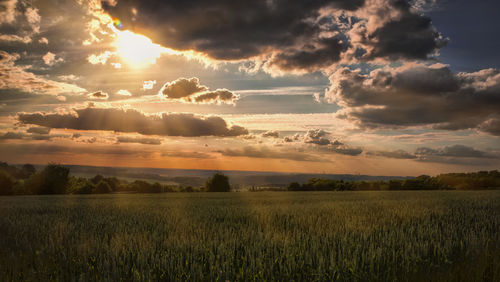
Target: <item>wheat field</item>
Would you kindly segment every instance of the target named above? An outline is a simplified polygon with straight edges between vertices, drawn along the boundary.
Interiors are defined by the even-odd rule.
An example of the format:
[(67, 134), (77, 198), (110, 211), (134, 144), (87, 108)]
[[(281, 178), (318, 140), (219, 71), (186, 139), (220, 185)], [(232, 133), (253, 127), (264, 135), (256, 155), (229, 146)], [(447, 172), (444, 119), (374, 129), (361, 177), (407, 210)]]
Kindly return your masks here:
[(110, 280), (146, 281), (151, 280), (214, 281), (261, 281), (265, 280), (328, 281), (394, 281), (399, 280), (430, 281), (500, 281), (500, 191), (461, 192), (455, 191), (405, 191), (401, 192), (275, 192), (183, 193), (107, 195), (76, 195), (0, 197), (0, 276), (2, 281), (37, 280), (81, 281)]

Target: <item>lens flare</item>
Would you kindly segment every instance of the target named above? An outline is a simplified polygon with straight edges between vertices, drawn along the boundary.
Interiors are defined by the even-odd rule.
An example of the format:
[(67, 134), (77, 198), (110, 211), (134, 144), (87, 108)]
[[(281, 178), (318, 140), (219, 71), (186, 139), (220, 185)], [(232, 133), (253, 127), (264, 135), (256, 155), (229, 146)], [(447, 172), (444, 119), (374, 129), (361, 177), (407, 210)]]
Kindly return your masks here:
[(115, 18), (112, 19), (113, 25), (118, 28), (120, 29), (123, 28), (123, 24), (122, 24), (121, 20), (115, 17)]

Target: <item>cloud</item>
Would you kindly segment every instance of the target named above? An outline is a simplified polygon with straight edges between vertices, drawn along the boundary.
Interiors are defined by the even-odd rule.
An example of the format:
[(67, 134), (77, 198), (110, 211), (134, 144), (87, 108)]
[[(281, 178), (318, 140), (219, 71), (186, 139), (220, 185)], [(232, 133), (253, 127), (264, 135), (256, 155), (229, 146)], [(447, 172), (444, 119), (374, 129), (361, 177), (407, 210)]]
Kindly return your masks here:
[(0, 2), (0, 24), (6, 24), (4, 23), (10, 24), (14, 22), (15, 21), (16, 13), (16, 8), (17, 0), (8, 0)]
[(108, 51), (106, 51), (102, 53), (97, 55), (96, 54), (92, 54), (87, 58), (88, 62), (94, 65), (99, 64), (105, 64), (115, 53)]
[(132, 96), (132, 94), (127, 90), (121, 89), (122, 90), (118, 90), (115, 94), (117, 95), (126, 96)]
[(452, 73), (447, 66), (427, 66), (419, 64), (411, 64), (396, 68), (385, 67), (363, 74), (358, 70), (352, 70), (345, 68), (340, 69), (330, 76), (331, 85), (326, 94), (326, 99), (345, 107), (343, 111), (339, 112), (338, 117), (350, 119), (363, 127), (396, 127), (431, 125), (437, 129), (455, 130), (476, 128), (496, 135), (494, 128), (495, 120), (499, 120), (500, 96), (500, 70), (490, 69), (469, 73)]
[(112, 16), (122, 19), (124, 29), (134, 26), (134, 31), (145, 35), (164, 46), (178, 50), (193, 50), (218, 61), (249, 60), (255, 62), (255, 67), (264, 69), (272, 73), (322, 70), (327, 67), (347, 60), (374, 61), (382, 58), (395, 59), (422, 59), (434, 54), (437, 50), (445, 45), (446, 41), (432, 25), (431, 19), (423, 15), (404, 0), (377, 0), (295, 1), (282, 2), (265, 0), (254, 0), (243, 5), (225, 1), (206, 1), (196, 0), (189, 3), (128, 0), (118, 1), (115, 5), (103, 4), (105, 10)]
[(38, 9), (32, 6), (32, 2), (27, 1), (5, 0), (0, 2), (0, 40), (3, 41), (17, 42), (27, 44), (32, 42), (32, 37), (40, 32), (41, 17)]
[(111, 155), (137, 157), (149, 157), (154, 152), (127, 148), (122, 146), (105, 146), (94, 144), (93, 146), (76, 144), (71, 146), (52, 144), (41, 144), (19, 143), (14, 144), (5, 144), (0, 147), (0, 151), (2, 155), (19, 156), (53, 155), (60, 154), (90, 155)]
[(0, 140), (17, 139), (22, 139), (27, 136), (27, 135), (21, 132), (14, 132), (8, 131), (10, 132), (7, 132), (2, 135), (0, 135)]
[(304, 142), (307, 143), (319, 145), (327, 145), (331, 144), (331, 142), (329, 138), (326, 137), (331, 133), (329, 133), (321, 129), (317, 129), (313, 130), (308, 130), (304, 137)]
[(292, 136), (286, 136), (283, 138), (283, 142), (288, 143), (294, 142), (298, 141), (301, 137), (301, 135), (297, 133)]
[(143, 84), (142, 90), (149, 90), (153, 89), (154, 85), (156, 84), (156, 80), (147, 80), (149, 81), (144, 81)]
[(82, 130), (106, 130), (120, 132), (134, 132), (146, 135), (175, 136), (193, 137), (202, 136), (217, 136), (226, 137), (244, 135), (248, 134), (248, 130), (240, 126), (234, 125), (229, 127), (225, 120), (219, 117), (214, 116), (202, 117), (189, 114), (184, 114), (164, 113), (157, 115), (146, 115), (135, 110), (127, 110), (116, 108), (89, 108), (74, 109), (75, 112), (71, 114), (59, 113), (18, 113), (17, 117), (20, 123), (25, 124), (33, 124), (53, 128), (62, 128)]
[(174, 99), (178, 99), (187, 97), (200, 92), (208, 90), (207, 87), (199, 84), (199, 79), (195, 77), (187, 79), (188, 78), (180, 78), (172, 82), (168, 82), (161, 88), (160, 93), (167, 98)]
[(42, 58), (45, 64), (49, 66), (53, 66), (55, 64), (59, 62), (63, 62), (65, 60), (62, 58), (57, 58), (56, 60), (56, 56), (54, 53), (48, 52), (42, 57)]
[(109, 95), (106, 93), (101, 91), (97, 91), (97, 92), (90, 93), (88, 96), (90, 97), (88, 98), (95, 99), (101, 99), (105, 100), (109, 98)]
[(486, 152), (474, 149), (474, 148), (462, 145), (454, 145), (450, 146), (446, 146), (442, 148), (436, 149), (425, 147), (421, 147), (416, 149), (415, 154), (421, 157), (430, 156), (458, 157), (459, 158), (493, 158), (497, 157)]
[(326, 162), (329, 160), (310, 154), (306, 153), (287, 150), (283, 150), (271, 149), (267, 147), (256, 147), (248, 146), (243, 148), (233, 149), (228, 149), (215, 151), (225, 156), (240, 157), (258, 158), (281, 159), (285, 159), (297, 161), (310, 161), (314, 162), (321, 161)]
[(415, 159), (418, 157), (415, 155), (407, 152), (403, 150), (397, 150), (393, 151), (370, 151), (366, 152), (367, 155), (384, 157), (388, 158), (401, 159)]
[(204, 159), (211, 159), (216, 158), (212, 155), (200, 152), (192, 151), (194, 152), (186, 151), (166, 151), (168, 152), (163, 152), (162, 151), (161, 156), (166, 157), (172, 157), (185, 158)]
[(37, 43), (44, 44), (48, 45), (49, 43), (48, 39), (44, 37), (42, 37), (37, 41), (39, 42)]
[(26, 44), (31, 42), (33, 40), (28, 36), (21, 36), (13, 34), (1, 34), (0, 37), (0, 41), (15, 42), (21, 42)]
[(27, 129), (26, 132), (30, 133), (41, 134), (49, 134), (51, 130), (51, 128), (43, 127), (31, 127)]
[(415, 150), (414, 153), (410, 153), (403, 150), (389, 151), (371, 151), (367, 152), (367, 155), (375, 156), (398, 159), (412, 159), (418, 161), (424, 162), (468, 164), (484, 164), (481, 162), (475, 162), (471, 159), (500, 159), (500, 155), (498, 153), (483, 151), (468, 146), (456, 144), (439, 148), (420, 147)]
[(5, 52), (0, 50), (0, 77), (2, 78), (0, 81), (0, 89), (16, 89), (30, 93), (43, 94), (58, 95), (62, 93), (81, 93), (86, 92), (86, 90), (76, 85), (67, 83), (62, 83), (44, 78), (27, 71), (29, 66), (19, 66), (14, 63), (20, 58), (19, 54)]
[(500, 118), (495, 118), (494, 120), (493, 118), (485, 121), (479, 125), (479, 129), (482, 131), (489, 133), (493, 135), (500, 136)]
[(337, 62), (341, 59), (341, 53), (346, 47), (339, 38), (330, 38), (326, 39), (319, 39), (317, 43), (313, 46), (303, 46), (299, 49), (295, 49), (285, 52), (280, 52), (271, 57), (271, 59), (265, 64), (269, 69), (276, 68), (281, 71), (298, 71), (302, 70), (311, 71), (327, 67)]
[(159, 93), (169, 99), (180, 99), (187, 103), (203, 103), (207, 104), (211, 103), (222, 104), (234, 104), (239, 97), (238, 95), (226, 89), (218, 89), (214, 91), (210, 91), (208, 87), (200, 84), (198, 78), (194, 77), (190, 78), (180, 78), (171, 82), (167, 82), (161, 89)]
[(398, 0), (400, 1), (392, 1), (394, 9), (399, 15), (395, 18), (391, 19), (375, 29), (371, 33), (368, 29), (358, 28), (364, 24), (358, 25), (357, 36), (363, 39), (358, 42), (367, 52), (363, 55), (363, 59), (387, 58), (391, 60), (402, 59), (426, 59), (436, 51), (446, 45), (447, 39), (442, 38), (441, 34), (433, 27), (432, 22), (430, 18), (412, 11), (410, 4), (406, 1)]
[(268, 137), (275, 138), (279, 138), (279, 131), (275, 130), (271, 130), (266, 132), (265, 132), (260, 135), (263, 137)]
[(138, 137), (118, 136), (117, 138), (117, 142), (120, 143), (136, 143), (148, 145), (161, 145), (161, 139), (157, 138), (150, 138)]
[(211, 103), (224, 104), (222, 103), (229, 104), (234, 104), (239, 98), (239, 96), (232, 92), (226, 89), (218, 89), (214, 91), (205, 92), (201, 94), (197, 95), (192, 98), (196, 103)]
[(82, 77), (74, 75), (75, 74), (71, 74), (67, 75), (62, 75), (58, 76), (59, 79), (65, 81), (74, 81), (82, 79)]
[(345, 155), (354, 156), (360, 155), (363, 151), (361, 148), (357, 147), (349, 147), (345, 145), (331, 145), (327, 147), (325, 147), (336, 153)]
[(290, 143), (300, 141), (305, 145), (310, 146), (307, 148), (313, 150), (325, 153), (334, 153), (346, 155), (355, 156), (359, 155), (364, 151), (358, 147), (354, 147), (347, 145), (342, 142), (330, 138), (330, 133), (322, 129), (315, 129), (313, 130), (308, 130), (304, 135), (296, 134), (292, 136), (286, 136), (283, 140), (284, 143)]
[[(53, 139), (54, 138), (68, 138), (69, 136), (70, 135), (62, 134), (54, 134), (50, 135), (47, 133), (41, 133), (33, 132), (29, 134), (22, 132), (14, 132), (10, 131), (3, 134), (4, 135), (0, 134), (0, 141), (5, 140), (44, 140), (48, 141)], [(31, 131), (27, 131), (28, 133)], [(1, 145), (4, 146), (4, 144)]]
[(330, 133), (324, 130), (320, 129), (313, 130), (309, 130), (305, 135), (303, 139), (303, 143), (315, 145), (317, 150), (328, 152), (333, 152), (339, 154), (354, 156), (360, 155), (363, 151), (361, 148), (348, 146), (342, 142), (328, 138), (330, 135)]

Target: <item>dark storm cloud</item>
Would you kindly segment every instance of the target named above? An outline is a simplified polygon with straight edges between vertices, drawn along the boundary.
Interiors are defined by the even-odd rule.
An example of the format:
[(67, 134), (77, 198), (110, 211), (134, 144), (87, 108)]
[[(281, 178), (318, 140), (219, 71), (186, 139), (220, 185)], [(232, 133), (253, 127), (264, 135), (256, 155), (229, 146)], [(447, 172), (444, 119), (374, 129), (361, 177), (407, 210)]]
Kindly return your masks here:
[(362, 43), (372, 48), (366, 57), (370, 58), (385, 57), (392, 59), (424, 59), (437, 50), (445, 46), (447, 42), (433, 26), (430, 18), (412, 11), (409, 3), (405, 0), (391, 0), (391, 4), (400, 14), (398, 18), (390, 20), (382, 26), (378, 28), (373, 32), (359, 35), (365, 39)]
[(159, 93), (169, 99), (180, 99), (186, 103), (221, 104), (234, 104), (239, 98), (240, 96), (226, 89), (218, 89), (214, 91), (210, 91), (208, 87), (200, 84), (198, 78), (193, 77), (191, 78), (180, 78), (171, 82), (167, 82), (161, 89)]
[(157, 138), (152, 138), (134, 137), (122, 136), (118, 136), (117, 138), (117, 142), (120, 143), (135, 143), (149, 145), (161, 145), (161, 139)]
[(367, 74), (363, 74), (346, 68), (340, 69), (330, 77), (331, 85), (325, 97), (347, 108), (339, 116), (357, 121), (361, 126), (374, 127), (381, 127), (423, 125), (432, 125), (438, 129), (454, 130), (476, 128), (494, 134), (499, 134), (495, 129), (496, 122), (500, 114), (500, 71), (493, 69), (483, 70), (472, 73), (462, 73), (454, 74), (445, 66), (430, 67), (421, 65), (412, 65), (394, 69), (388, 68), (375, 70)]
[[(163, 45), (173, 47), (177, 49), (192, 49), (206, 53), (215, 59), (239, 59), (259, 55), (265, 48), (279, 46), (291, 46), (297, 39), (310, 33), (318, 33), (318, 27), (311, 22), (307, 22), (308, 19), (317, 17), (319, 8), (334, 7), (349, 9), (356, 9), (365, 1), (271, 1), (263, 0), (239, 2), (231, 1), (148, 1), (120, 0), (115, 7), (104, 5), (109, 13), (123, 20), (125, 28), (129, 27), (150, 36)], [(137, 14), (133, 16), (131, 8), (136, 8)]]
[(18, 121), (23, 124), (33, 124), (53, 128), (62, 128), (82, 130), (106, 130), (120, 132), (136, 132), (145, 135), (180, 136), (188, 137), (205, 136), (236, 136), (248, 134), (248, 130), (242, 127), (235, 125), (229, 127), (224, 119), (215, 116), (201, 117), (189, 114), (173, 114), (163, 113), (157, 116), (146, 115), (135, 110), (128, 110), (109, 108), (89, 108), (75, 109), (75, 114), (43, 113), (18, 113)]
[(355, 1), (343, 0), (316, 0), (310, 1), (288, 0), (283, 1), (261, 0), (240, 2), (215, 0), (203, 1), (157, 1), (119, 0), (115, 6), (102, 3), (106, 11), (111, 15), (121, 19), (125, 29), (144, 34), (161, 44), (179, 50), (195, 50), (218, 60), (240, 60), (262, 55), (272, 55), (265, 66), (287, 71), (300, 70), (314, 71), (329, 66), (340, 61), (345, 54), (353, 54), (357, 57), (369, 60), (381, 57), (388, 58), (418, 59), (425, 58), (444, 45), (445, 41), (432, 25), (430, 19), (420, 14), (404, 0)]
[(270, 60), (270, 64), (278, 67), (279, 69), (287, 71), (296, 70), (313, 70), (329, 66), (340, 60), (340, 53), (346, 48), (340, 39), (336, 38), (326, 39), (321, 40), (318, 46), (304, 46), (299, 50), (293, 50), (286, 52), (280, 53)]

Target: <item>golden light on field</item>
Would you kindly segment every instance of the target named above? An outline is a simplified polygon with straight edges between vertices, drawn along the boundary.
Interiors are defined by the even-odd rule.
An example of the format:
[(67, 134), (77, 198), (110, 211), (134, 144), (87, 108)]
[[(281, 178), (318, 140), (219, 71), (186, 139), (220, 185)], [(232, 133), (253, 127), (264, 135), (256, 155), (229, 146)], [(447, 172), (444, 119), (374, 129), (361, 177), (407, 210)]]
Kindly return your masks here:
[(117, 36), (113, 45), (117, 48), (117, 53), (122, 60), (130, 66), (137, 68), (143, 68), (156, 63), (156, 60), (163, 54), (177, 54), (178, 52), (161, 46), (161, 45), (153, 43), (151, 39), (143, 35), (137, 34), (127, 30), (125, 31), (117, 31)]

